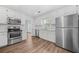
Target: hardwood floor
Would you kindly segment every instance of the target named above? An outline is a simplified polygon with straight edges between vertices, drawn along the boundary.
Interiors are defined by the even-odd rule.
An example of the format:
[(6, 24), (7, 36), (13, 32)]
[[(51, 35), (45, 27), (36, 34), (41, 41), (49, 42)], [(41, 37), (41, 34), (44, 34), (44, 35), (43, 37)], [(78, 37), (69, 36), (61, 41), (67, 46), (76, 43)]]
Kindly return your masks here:
[(53, 43), (39, 38), (34, 37), (33, 36), (31, 40), (31, 38), (16, 44), (11, 45), (6, 47), (0, 48), (0, 53), (70, 53), (70, 52), (63, 49), (59, 47), (58, 47)]

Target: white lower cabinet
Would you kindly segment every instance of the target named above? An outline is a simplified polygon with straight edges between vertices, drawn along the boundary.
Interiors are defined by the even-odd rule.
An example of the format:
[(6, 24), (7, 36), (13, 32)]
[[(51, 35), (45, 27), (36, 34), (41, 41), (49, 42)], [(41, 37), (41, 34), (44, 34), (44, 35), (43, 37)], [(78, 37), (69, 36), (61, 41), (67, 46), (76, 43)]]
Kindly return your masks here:
[(46, 40), (53, 42), (55, 42), (55, 31), (56, 30), (52, 31), (40, 30), (39, 33), (39, 37)]
[(22, 40), (26, 40), (27, 38), (27, 32), (24, 32), (23, 30), (22, 35)]
[(54, 42), (54, 44), (56, 39), (55, 34), (55, 30), (54, 30), (49, 33), (50, 35), (50, 41)]
[(7, 44), (7, 33), (0, 33), (0, 47), (6, 46)]

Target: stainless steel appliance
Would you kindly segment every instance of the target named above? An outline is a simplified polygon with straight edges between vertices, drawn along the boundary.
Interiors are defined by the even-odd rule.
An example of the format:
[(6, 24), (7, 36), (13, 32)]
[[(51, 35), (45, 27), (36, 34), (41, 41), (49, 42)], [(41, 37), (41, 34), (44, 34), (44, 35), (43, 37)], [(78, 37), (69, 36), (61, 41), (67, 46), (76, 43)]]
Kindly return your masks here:
[(11, 25), (21, 25), (21, 19), (16, 18), (8, 17), (8, 24)]
[(16, 18), (8, 17), (8, 45), (16, 43), (22, 41), (22, 31), (20, 27), (21, 27), (21, 19)]
[(39, 37), (39, 29), (35, 29), (35, 36), (38, 37)]
[(79, 33), (79, 26), (78, 28), (79, 24), (79, 20), (78, 16), (79, 18), (78, 14), (71, 14), (73, 15), (68, 15), (60, 17), (57, 17), (56, 20), (56, 44), (59, 46), (74, 52), (79, 52), (79, 37), (78, 39)]
[(20, 30), (20, 26), (9, 26), (8, 29), (8, 45), (16, 43), (22, 41), (22, 30)]

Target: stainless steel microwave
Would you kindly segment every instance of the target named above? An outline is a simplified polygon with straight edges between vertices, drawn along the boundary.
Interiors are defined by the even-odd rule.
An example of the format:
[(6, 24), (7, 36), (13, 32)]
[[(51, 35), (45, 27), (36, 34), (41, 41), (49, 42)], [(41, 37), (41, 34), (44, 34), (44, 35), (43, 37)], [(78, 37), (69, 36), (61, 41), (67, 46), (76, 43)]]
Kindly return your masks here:
[(11, 25), (21, 25), (21, 19), (16, 18), (12, 18), (8, 17), (8, 24)]

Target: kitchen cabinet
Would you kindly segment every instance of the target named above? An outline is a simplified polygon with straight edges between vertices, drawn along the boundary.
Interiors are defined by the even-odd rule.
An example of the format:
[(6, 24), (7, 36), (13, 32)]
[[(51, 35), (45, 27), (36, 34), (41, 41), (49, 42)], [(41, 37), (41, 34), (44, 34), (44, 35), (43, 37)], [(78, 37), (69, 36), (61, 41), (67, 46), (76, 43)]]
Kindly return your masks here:
[(28, 39), (27, 38), (27, 32), (25, 32), (26, 30), (24, 25), (21, 26), (22, 32), (22, 40)]
[(22, 34), (22, 40), (28, 39), (27, 38), (27, 34), (28, 28), (27, 23), (23, 23), (21, 26)]
[(0, 24), (0, 47), (2, 47), (6, 45), (7, 45), (7, 39), (8, 41), (7, 36), (7, 25), (5, 24)]
[(55, 42), (55, 30), (50, 31), (48, 30), (40, 30), (39, 33), (39, 37), (48, 41)]
[(57, 10), (55, 14), (57, 14), (53, 16), (57, 17), (64, 16), (76, 13), (77, 8), (76, 8), (75, 4), (74, 6), (70, 6), (62, 8)]
[(7, 16), (4, 14), (0, 14), (0, 24), (7, 24)]
[(7, 24), (7, 9), (6, 8), (0, 7), (0, 24)]
[[(21, 20), (21, 24), (22, 36), (22, 40), (23, 40), (27, 39), (27, 31), (28, 29), (26, 25), (28, 24), (25, 24), (25, 20), (28, 19), (26, 20), (31, 19), (33, 19), (29, 17), (24, 14), (20, 13), (19, 12), (8, 8), (2, 7), (0, 7), (0, 47), (7, 45), (7, 39), (8, 41), (7, 34), (8, 36), (7, 31), (7, 17), (18, 18), (22, 19)], [(29, 29), (32, 29), (30, 27), (31, 25), (30, 24)], [(30, 31), (32, 30), (28, 30)]]
[(8, 14), (7, 12), (8, 16), (8, 17), (17, 18), (18, 18), (17, 13), (9, 10)]
[[(55, 21), (54, 17), (47, 17), (42, 19), (41, 18), (41, 23), (38, 27), (39, 31), (39, 37), (44, 39), (48, 41), (55, 42)], [(52, 21), (52, 19), (53, 19), (53, 20)]]
[(46, 35), (48, 41), (55, 42), (55, 30), (51, 30), (53, 31), (48, 31), (47, 33), (47, 37)]
[(23, 31), (22, 32), (22, 40), (26, 40), (27, 38), (27, 32)]
[(24, 20), (23, 19), (21, 27), (22, 33), (22, 40), (26, 40), (27, 38), (27, 37), (28, 25), (26, 21)]
[(0, 33), (0, 47), (6, 46), (7, 44), (7, 33)]
[(0, 24), (0, 31), (1, 33), (4, 32), (2, 33), (6, 32), (6, 34), (8, 30), (7, 25), (8, 24)]

